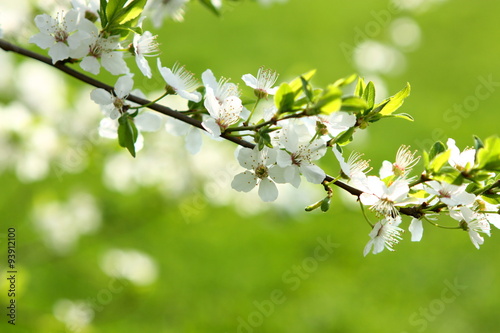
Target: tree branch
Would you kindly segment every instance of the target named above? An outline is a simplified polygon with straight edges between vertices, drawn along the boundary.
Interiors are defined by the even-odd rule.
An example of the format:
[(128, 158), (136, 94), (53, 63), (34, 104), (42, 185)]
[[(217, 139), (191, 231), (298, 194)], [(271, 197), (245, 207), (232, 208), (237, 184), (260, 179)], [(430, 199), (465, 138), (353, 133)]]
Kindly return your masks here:
[[(10, 43), (0, 38), (0, 48), (6, 51), (10, 51), (39, 61), (55, 68), (81, 81), (97, 88), (101, 88), (110, 92), (113, 92), (113, 87), (66, 66), (66, 64), (62, 62), (52, 63), (52, 59), (34, 52)], [(190, 117), (180, 112), (156, 103), (150, 104), (151, 101), (132, 95), (128, 95), (127, 100), (142, 105), (147, 105), (148, 108), (181, 121), (195, 127), (205, 130), (199, 120)], [(230, 135), (223, 134), (220, 136), (227, 140), (247, 148), (253, 149), (255, 144)], [(338, 181), (331, 183), (355, 196), (359, 197), (363, 192), (342, 182), (337, 180)], [(335, 179), (327, 174), (324, 181), (331, 182)]]

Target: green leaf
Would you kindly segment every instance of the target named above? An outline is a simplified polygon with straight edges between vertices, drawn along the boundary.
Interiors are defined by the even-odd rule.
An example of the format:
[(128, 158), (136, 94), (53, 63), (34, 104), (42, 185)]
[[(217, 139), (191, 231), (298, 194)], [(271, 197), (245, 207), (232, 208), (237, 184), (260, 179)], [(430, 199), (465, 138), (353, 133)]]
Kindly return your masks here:
[(439, 173), (440, 171), (447, 162), (451, 154), (451, 150), (448, 150), (444, 152), (437, 155), (430, 161), (429, 166), (429, 170), (433, 172), (434, 173)]
[(329, 210), (330, 206), (330, 197), (326, 196), (328, 197), (326, 197), (322, 200), (320, 208), (321, 208), (321, 211), (326, 212)]
[(336, 137), (335, 144), (336, 142), (339, 146), (343, 146), (346, 145), (352, 141), (353, 140), (353, 136), (355, 129), (355, 127), (351, 127), (337, 138)]
[(309, 102), (312, 102), (313, 100), (313, 93), (311, 89), (311, 87), (309, 83), (304, 77), (300, 76), (300, 78), (302, 82), (302, 88)]
[(362, 98), (355, 96), (350, 96), (342, 98), (342, 104), (341, 109), (345, 111), (351, 111), (355, 112), (362, 111), (368, 109), (368, 105), (366, 101)]
[(365, 90), (366, 85), (363, 78), (359, 77), (354, 91), (354, 95), (357, 96), (362, 97), (364, 93), (364, 88)]
[(303, 80), (309, 82), (316, 72), (316, 68), (296, 78), (289, 83), (289, 85), (293, 93), (295, 98), (299, 95), (303, 88)]
[(355, 80), (358, 76), (355, 74), (351, 74), (350, 76), (343, 78), (339, 79), (332, 84), (333, 86), (337, 87), (341, 87), (349, 84), (355, 81)]
[(288, 83), (282, 83), (278, 89), (276, 93), (274, 98), (275, 106), (277, 107), (278, 111), (279, 112), (283, 112), (292, 111), (292, 107), (293, 109), (295, 95), (292, 89)]
[(477, 155), (477, 159), (475, 169), (486, 170), (500, 172), (500, 138), (496, 136), (488, 137), (484, 142), (484, 147), (478, 150)]
[(434, 144), (431, 148), (430, 152), (429, 153), (429, 159), (432, 160), (439, 154), (440, 154), (446, 151), (447, 150), (445, 145), (440, 141), (438, 141), (434, 143)]
[(131, 154), (134, 158), (136, 156), (135, 147), (135, 143), (137, 139), (138, 135), (138, 131), (134, 123), (133, 118), (130, 118), (127, 114), (123, 114), (118, 120), (119, 125), (118, 128), (118, 140), (120, 146), (126, 148)]
[(211, 0), (200, 0), (201, 3), (213, 13), (218, 16), (221, 14), (219, 9), (214, 6)]
[(124, 13), (118, 17), (118, 23), (123, 25), (136, 19), (140, 16), (142, 12), (147, 1), (148, 0), (133, 0), (128, 6), (123, 9)]
[(112, 26), (116, 22), (113, 22), (117, 16), (119, 16), (120, 12), (123, 11), (123, 7), (124, 7), (127, 1), (128, 0), (109, 0), (106, 9), (106, 14), (108, 21)]
[(405, 99), (409, 96), (410, 92), (410, 85), (411, 84), (407, 83), (406, 87), (393, 96), (387, 99), (378, 105), (383, 105), (383, 106), (379, 112), (382, 115), (390, 115), (398, 109), (403, 104)]
[(410, 115), (406, 113), (401, 113), (399, 114), (394, 114), (387, 116), (386, 116), (383, 118), (390, 117), (401, 118), (406, 120), (413, 121), (414, 121), (414, 118)]
[(373, 108), (375, 101), (375, 89), (374, 85), (372, 81), (370, 81), (366, 86), (363, 92), (362, 96), (363, 98), (366, 102), (368, 107), (367, 106), (367, 110), (371, 110)]
[(327, 88), (319, 98), (314, 108), (314, 110), (318, 112), (314, 114), (322, 113), (326, 114), (330, 114), (339, 110), (342, 104), (342, 100), (341, 98), (342, 92), (337, 86), (333, 85), (329, 85)]
[(106, 15), (107, 9), (107, 1), (105, 0), (100, 0), (100, 8), (98, 12), (101, 22), (101, 23), (103, 27), (107, 25), (107, 13)]

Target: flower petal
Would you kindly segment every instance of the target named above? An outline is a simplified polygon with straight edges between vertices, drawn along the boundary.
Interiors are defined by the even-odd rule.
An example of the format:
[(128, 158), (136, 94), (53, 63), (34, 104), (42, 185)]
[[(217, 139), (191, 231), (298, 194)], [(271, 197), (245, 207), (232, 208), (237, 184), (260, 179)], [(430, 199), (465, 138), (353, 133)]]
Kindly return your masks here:
[(250, 74), (246, 74), (242, 76), (242, 80), (244, 81), (246, 85), (254, 89), (256, 89), (258, 84), (258, 82), (257, 78)]
[(129, 76), (122, 76), (120, 77), (119, 77), (115, 84), (114, 90), (118, 98), (122, 99), (128, 95), (129, 95), (131, 91), (133, 88), (134, 83), (133, 79)]
[(248, 171), (239, 174), (235, 176), (231, 184), (232, 188), (240, 192), (248, 192), (250, 191), (256, 186), (257, 182), (257, 177), (252, 173)]
[(305, 165), (304, 164), (300, 166), (300, 170), (302, 174), (306, 177), (307, 181), (308, 181), (314, 184), (321, 184), (325, 178), (326, 174), (325, 173), (321, 168), (316, 165), (313, 164)]
[(140, 131), (150, 132), (154, 132), (159, 130), (161, 128), (162, 124), (162, 118), (157, 114), (150, 112), (146, 111), (136, 116), (134, 119), (135, 124)]
[(261, 199), (265, 202), (271, 202), (276, 200), (278, 196), (278, 190), (275, 183), (266, 177), (265, 179), (262, 179), (259, 185), (258, 193)]
[(423, 235), (423, 231), (422, 220), (420, 219), (413, 218), (411, 222), (409, 228), (410, 233), (411, 231), (411, 241), (416, 242), (420, 241), (421, 240)]
[(90, 95), (91, 99), (96, 103), (100, 105), (108, 105), (113, 103), (113, 96), (107, 91), (101, 88), (98, 88), (91, 91)]

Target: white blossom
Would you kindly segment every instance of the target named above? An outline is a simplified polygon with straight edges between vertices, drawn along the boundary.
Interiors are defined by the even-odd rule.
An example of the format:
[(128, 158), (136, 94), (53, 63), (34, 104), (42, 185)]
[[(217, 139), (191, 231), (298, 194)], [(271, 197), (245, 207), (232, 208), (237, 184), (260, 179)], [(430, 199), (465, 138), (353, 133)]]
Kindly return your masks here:
[(311, 120), (315, 120), (320, 122), (325, 128), (325, 133), (320, 133), (328, 136), (326, 137), (328, 138), (337, 136), (343, 132), (354, 126), (356, 122), (356, 116), (347, 112), (341, 111), (337, 111), (339, 112), (334, 112), (327, 116), (325, 115), (320, 115), (315, 117), (311, 117)]
[(312, 142), (299, 140), (303, 137), (298, 135), (296, 130), (290, 127), (283, 129), (280, 140), (280, 144), (285, 148), (278, 151), (277, 162), (280, 167), (285, 168), (285, 180), (297, 188), (301, 183), (300, 174), (304, 175), (309, 182), (319, 184), (323, 181), (326, 175), (322, 169), (312, 162), (322, 157), (326, 152), (326, 144), (321, 140), (316, 140)]
[(80, 67), (86, 71), (96, 75), (99, 74), (101, 65), (113, 75), (120, 75), (130, 73), (126, 63), (123, 58), (123, 52), (117, 50), (120, 49), (119, 42), (119, 38), (116, 36), (105, 37), (99, 34), (97, 27), (93, 24), (85, 24), (80, 27), (81, 31), (85, 32), (89, 37), (84, 40), (79, 48), (75, 52), (77, 58), (83, 58), (80, 63)]
[(350, 179), (357, 178), (365, 178), (365, 172), (369, 172), (365, 170), (369, 168), (369, 161), (361, 159), (362, 154), (356, 152), (352, 152), (346, 163), (341, 153), (338, 149), (338, 145), (331, 149), (339, 162), (342, 171), (344, 175)]
[(166, 82), (168, 86), (174, 90), (176, 94), (188, 100), (195, 102), (200, 102), (202, 97), (200, 93), (194, 90), (199, 86), (197, 81), (192, 73), (187, 71), (183, 66), (181, 67), (176, 63), (172, 69), (166, 67), (162, 67), (160, 59), (158, 57), (157, 62), (158, 68), (162, 76)]
[(281, 183), (285, 182), (283, 171), (280, 167), (276, 165), (276, 150), (265, 147), (259, 151), (257, 147), (253, 149), (245, 148), (240, 148), (237, 157), (241, 166), (248, 170), (235, 176), (231, 184), (234, 189), (241, 192), (248, 192), (258, 185), (259, 187), (258, 193), (261, 199), (266, 202), (274, 201), (278, 196), (278, 191), (275, 182)]
[(185, 10), (185, 6), (189, 0), (152, 0), (147, 3), (146, 11), (151, 13), (152, 17), (152, 22), (156, 29), (157, 28), (161, 27), (163, 23), (166, 18), (170, 18), (181, 23), (184, 19)]
[(222, 78), (217, 81), (213, 72), (209, 69), (202, 73), (202, 82), (205, 88), (211, 88), (215, 97), (221, 105), (228, 97), (234, 96), (239, 97), (241, 95), (237, 85), (233, 83), (228, 82), (229, 80), (225, 78)]
[(466, 229), (473, 244), (478, 250), (484, 242), (484, 238), (480, 234), (485, 234), (490, 237), (490, 225), (486, 219), (485, 219), (483, 214), (478, 214), (469, 207), (462, 206), (457, 209), (459, 210), (450, 211), (450, 216), (455, 219), (463, 223), (466, 223)]
[(461, 205), (469, 205), (473, 203), (475, 199), (475, 195), (470, 193), (466, 192), (467, 185), (465, 184), (459, 186), (443, 182), (443, 183), (436, 181), (430, 181), (424, 184), (428, 186), (426, 190), (429, 193), (438, 196), (440, 200), (448, 206), (453, 207)]
[(423, 235), (423, 230), (422, 219), (413, 218), (410, 224), (409, 229), (409, 230), (411, 234), (411, 241), (413, 242), (417, 242), (421, 240)]
[(415, 156), (416, 152), (417, 151), (411, 152), (408, 146), (402, 145), (398, 150), (396, 156), (395, 162), (393, 163), (386, 161), (383, 162), (382, 167), (379, 173), (381, 178), (383, 179), (390, 176), (394, 176), (399, 177), (405, 179), (408, 175), (413, 167), (417, 164), (420, 158)]
[(135, 57), (136, 63), (140, 70), (146, 77), (151, 78), (152, 74), (151, 69), (145, 57), (152, 56), (157, 56), (159, 52), (159, 46), (156, 40), (157, 36), (148, 31), (147, 31), (142, 34), (135, 34), (133, 40), (132, 47)]
[(240, 115), (243, 108), (241, 100), (235, 96), (227, 97), (220, 105), (216, 98), (213, 90), (207, 86), (204, 104), (211, 117), (202, 122), (203, 127), (215, 138), (219, 137), (222, 131), (226, 129), (227, 127), (236, 123), (240, 120)]
[(377, 254), (381, 252), (386, 248), (390, 251), (394, 251), (393, 246), (398, 243), (401, 238), (400, 234), (404, 231), (399, 227), (398, 227), (401, 222), (401, 216), (397, 216), (393, 218), (387, 217), (380, 221), (376, 223), (371, 232), (369, 233), (370, 239), (365, 247), (364, 252), (364, 256), (371, 252), (374, 254)]
[(127, 103), (126, 98), (132, 90), (134, 84), (133, 79), (129, 76), (121, 76), (117, 81), (114, 88), (114, 94), (111, 93), (101, 88), (94, 89), (91, 93), (91, 99), (96, 103), (100, 105), (105, 115), (112, 119), (116, 119), (127, 110), (130, 105)]
[(63, 17), (63, 13), (58, 13), (58, 17), (54, 18), (46, 14), (37, 15), (35, 18), (35, 23), (41, 32), (35, 35), (30, 38), (30, 43), (33, 43), (43, 49), (49, 48), (49, 56), (51, 57), (54, 64), (58, 61), (64, 60), (74, 56), (74, 50), (80, 46), (84, 39), (89, 35), (82, 31), (77, 31), (79, 26), (78, 21), (78, 12), (75, 10), (70, 10)]
[(244, 81), (246, 85), (254, 89), (257, 96), (261, 97), (265, 97), (268, 95), (274, 95), (279, 87), (271, 87), (276, 83), (278, 76), (277, 72), (273, 70), (267, 69), (260, 67), (258, 71), (257, 77), (255, 77), (251, 74), (246, 74), (242, 76), (242, 80)]
[(369, 176), (364, 179), (358, 178), (354, 180), (359, 189), (363, 191), (359, 198), (364, 205), (371, 205), (370, 209), (384, 216), (395, 217), (399, 215), (399, 211), (395, 208), (398, 206), (403, 206), (412, 203), (418, 202), (418, 200), (413, 198), (408, 197), (409, 189), (408, 182), (403, 180), (397, 180), (388, 186), (379, 178), (375, 176)]
[(475, 161), (475, 156), (476, 150), (471, 148), (465, 149), (461, 152), (455, 143), (455, 140), (449, 138), (447, 142), (448, 148), (451, 152), (450, 156), (448, 160), (449, 164), (455, 168), (460, 171), (465, 171), (470, 169), (474, 165)]

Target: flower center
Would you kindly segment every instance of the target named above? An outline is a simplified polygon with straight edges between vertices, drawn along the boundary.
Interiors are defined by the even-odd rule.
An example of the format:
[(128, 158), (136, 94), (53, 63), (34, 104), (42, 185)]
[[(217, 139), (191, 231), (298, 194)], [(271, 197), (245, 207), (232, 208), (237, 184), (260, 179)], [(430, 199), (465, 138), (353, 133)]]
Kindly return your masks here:
[(259, 165), (255, 170), (255, 173), (258, 178), (263, 179), (268, 177), (269, 175), (268, 169), (267, 167), (263, 165)]

